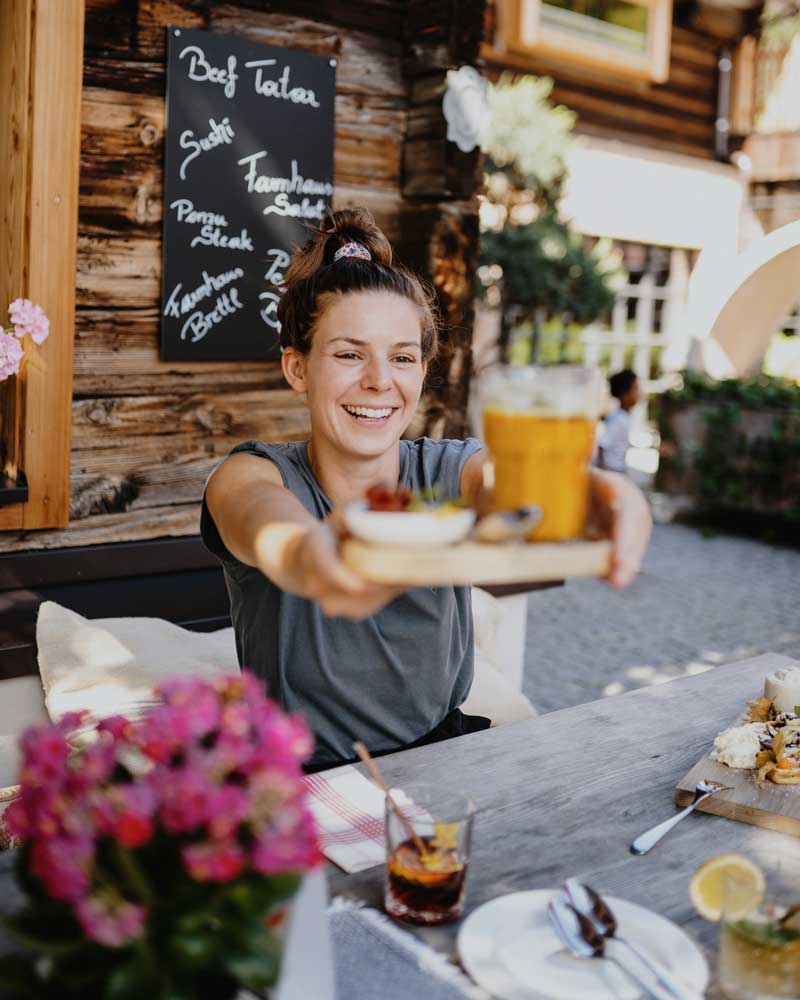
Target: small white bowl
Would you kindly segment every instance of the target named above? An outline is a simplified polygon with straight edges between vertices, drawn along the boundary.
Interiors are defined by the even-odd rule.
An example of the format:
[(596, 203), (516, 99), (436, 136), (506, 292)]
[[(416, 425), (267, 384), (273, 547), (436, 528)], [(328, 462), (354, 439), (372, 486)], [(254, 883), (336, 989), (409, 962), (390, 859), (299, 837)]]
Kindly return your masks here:
[(349, 504), (343, 511), (344, 521), (351, 534), (360, 540), (376, 544), (403, 546), (444, 545), (453, 544), (462, 540), (468, 535), (475, 521), (474, 509), (466, 508), (444, 512), (430, 511), (372, 511), (364, 501)]

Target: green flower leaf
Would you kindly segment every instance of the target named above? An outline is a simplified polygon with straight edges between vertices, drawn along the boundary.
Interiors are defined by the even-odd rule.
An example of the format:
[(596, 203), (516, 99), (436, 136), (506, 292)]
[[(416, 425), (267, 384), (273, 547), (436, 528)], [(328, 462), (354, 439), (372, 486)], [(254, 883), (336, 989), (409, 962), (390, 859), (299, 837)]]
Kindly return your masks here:
[(115, 968), (108, 977), (103, 995), (103, 1000), (142, 1000), (146, 997), (155, 998), (161, 996), (158, 980), (148, 966), (141, 961), (141, 957), (137, 954)]

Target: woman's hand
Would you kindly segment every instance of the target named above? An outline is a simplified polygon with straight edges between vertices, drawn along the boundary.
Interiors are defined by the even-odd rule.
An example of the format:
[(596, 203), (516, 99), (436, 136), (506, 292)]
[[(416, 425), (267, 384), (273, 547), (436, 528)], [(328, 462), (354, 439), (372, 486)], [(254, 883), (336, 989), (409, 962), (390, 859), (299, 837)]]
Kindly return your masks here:
[(365, 581), (344, 563), (339, 554), (339, 545), (344, 532), (338, 515), (334, 514), (305, 532), (297, 541), (292, 556), (294, 564), (293, 573), (298, 581), (301, 595), (318, 603), (325, 614), (332, 617), (343, 617), (358, 620), (371, 616), (401, 593), (402, 589)]
[(609, 580), (614, 587), (621, 588), (628, 586), (638, 573), (652, 531), (652, 519), (648, 505), (641, 491), (626, 477), (616, 473), (591, 469), (591, 494), (590, 527), (612, 538), (612, 561)]

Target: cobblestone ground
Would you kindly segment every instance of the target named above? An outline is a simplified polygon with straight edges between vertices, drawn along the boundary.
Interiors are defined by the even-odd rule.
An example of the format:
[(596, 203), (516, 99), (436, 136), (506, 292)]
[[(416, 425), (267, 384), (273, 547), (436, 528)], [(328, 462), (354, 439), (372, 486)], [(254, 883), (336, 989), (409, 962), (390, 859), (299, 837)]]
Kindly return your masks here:
[(629, 590), (617, 592), (598, 580), (576, 580), (554, 590), (531, 594), (529, 600), (524, 691), (542, 713), (712, 669), (718, 664), (738, 660), (767, 651), (778, 651), (800, 659), (800, 552), (723, 534), (707, 538), (694, 528), (676, 524), (656, 525), (641, 574)]

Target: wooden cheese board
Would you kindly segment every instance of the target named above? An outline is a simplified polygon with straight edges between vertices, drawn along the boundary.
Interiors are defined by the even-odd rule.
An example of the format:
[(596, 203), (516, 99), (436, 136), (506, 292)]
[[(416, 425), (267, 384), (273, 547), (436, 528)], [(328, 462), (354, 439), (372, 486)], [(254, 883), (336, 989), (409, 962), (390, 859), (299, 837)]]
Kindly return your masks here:
[(491, 544), (468, 541), (446, 546), (435, 545), (418, 547), (374, 544), (350, 538), (343, 544), (343, 557), (346, 563), (366, 579), (375, 582), (401, 586), (492, 585), (558, 581), (576, 577), (602, 577), (609, 574), (611, 560), (611, 543), (607, 541), (574, 541), (555, 543), (544, 542)]
[(756, 784), (756, 770), (731, 768), (714, 760), (708, 754), (692, 768), (678, 784), (675, 791), (676, 805), (685, 806), (693, 801), (695, 786), (699, 780), (706, 779), (719, 782), (728, 788), (718, 792), (706, 799), (698, 806), (698, 810), (736, 820), (772, 830), (800, 837), (800, 785), (780, 785), (767, 780), (760, 786)]

